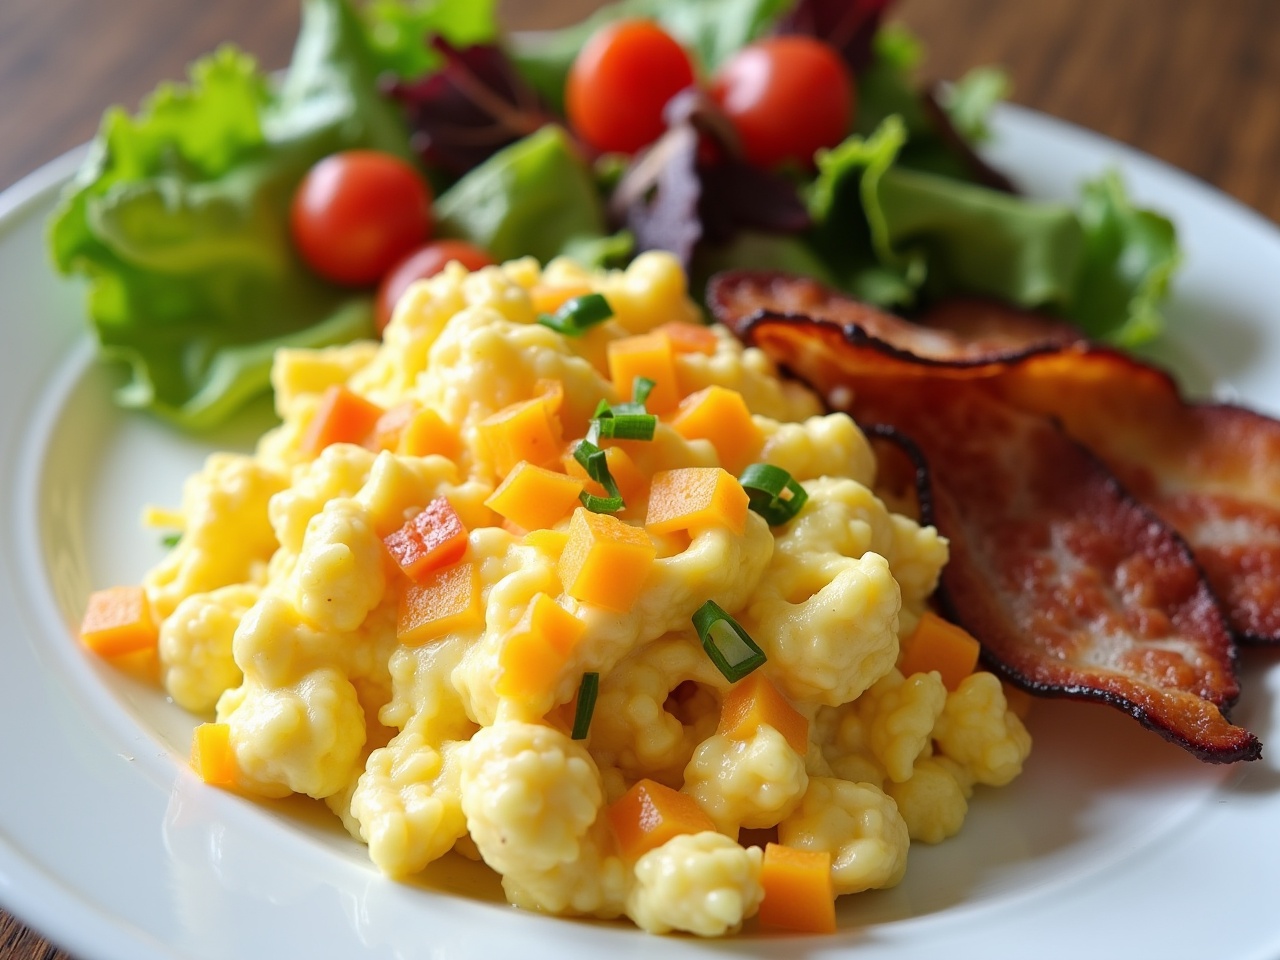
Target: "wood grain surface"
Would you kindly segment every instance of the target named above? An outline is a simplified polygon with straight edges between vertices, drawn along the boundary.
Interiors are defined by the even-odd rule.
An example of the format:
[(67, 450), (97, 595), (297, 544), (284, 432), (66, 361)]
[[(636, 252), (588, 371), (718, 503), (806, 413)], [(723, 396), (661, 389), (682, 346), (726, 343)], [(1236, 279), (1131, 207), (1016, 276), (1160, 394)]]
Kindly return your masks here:
[[(1013, 79), (1013, 100), (1119, 139), (1190, 172), (1280, 222), (1280, 9), (1273, 0), (904, 0), (894, 14), (920, 34), (930, 54), (923, 73), (930, 78), (955, 77), (979, 63), (1003, 63)], [(272, 69), (286, 64), (297, 26), (296, 0), (0, 0), (0, 189), (92, 136), (103, 108), (118, 102), (131, 107), (160, 80), (182, 78), (187, 62), (223, 41), (235, 41)], [(504, 19), (513, 28), (552, 26), (573, 20), (595, 5), (594, 0), (505, 0)], [(65, 960), (69, 956), (0, 910), (1, 960)]]

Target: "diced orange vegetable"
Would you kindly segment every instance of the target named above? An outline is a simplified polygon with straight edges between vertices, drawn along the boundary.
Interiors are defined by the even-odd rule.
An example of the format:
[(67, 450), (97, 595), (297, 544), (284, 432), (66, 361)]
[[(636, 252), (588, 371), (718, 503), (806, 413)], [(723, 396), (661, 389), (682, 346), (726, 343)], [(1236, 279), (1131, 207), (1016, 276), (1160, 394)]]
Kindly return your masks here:
[(158, 627), (154, 621), (144, 589), (140, 586), (120, 586), (93, 592), (90, 596), (80, 630), (80, 639), (87, 648), (104, 657), (116, 657), (154, 648), (158, 640)]
[(579, 502), (578, 498), (583, 489), (583, 481), (521, 461), (507, 476), (484, 504), (523, 530), (531, 530), (550, 527), (569, 513)]
[(558, 413), (562, 407), (565, 393), (565, 389), (563, 381), (553, 378), (539, 378), (534, 385), (534, 396), (544, 401), (552, 413)]
[(538, 397), (511, 405), (483, 420), (479, 425), (479, 432), (489, 450), (497, 475), (504, 477), (522, 460), (538, 465), (545, 465), (559, 455), (561, 444), (561, 426), (546, 397)]
[(363, 445), (376, 452), (386, 450), (396, 450), (401, 436), (418, 411), (418, 404), (412, 401), (406, 401), (388, 409), (378, 418), (369, 434), (364, 438)]
[(672, 321), (661, 325), (656, 329), (669, 337), (676, 353), (700, 353), (706, 355), (715, 355), (719, 342), (714, 332), (708, 326), (682, 321)]
[(341, 385), (334, 385), (327, 389), (300, 442), (302, 453), (314, 457), (331, 444), (342, 442), (362, 445), (373, 431), (378, 421), (387, 412), (377, 405)]
[(420, 583), (430, 572), (455, 563), (464, 555), (468, 544), (468, 531), (446, 497), (438, 497), (419, 513), (400, 528), (384, 538), (384, 543), (391, 556), (410, 579)]
[[(643, 503), (648, 497), (649, 480), (622, 446), (609, 446), (604, 449), (606, 465), (628, 507)], [(567, 475), (582, 480), (586, 491), (593, 495), (603, 497), (608, 495), (603, 486), (590, 478), (586, 470), (574, 457), (571, 447), (560, 459)]]
[(397, 626), (397, 638), (402, 643), (416, 646), (444, 636), (449, 633), (483, 626), (478, 568), (472, 562), (467, 561), (434, 571), (407, 589), (401, 598)]
[(748, 465), (755, 460), (764, 443), (764, 435), (754, 421), (742, 395), (736, 391), (713, 385), (688, 396), (680, 404), (671, 421), (671, 426), (686, 439), (706, 439), (713, 444), (724, 467), (736, 476)]
[(499, 695), (511, 698), (528, 698), (546, 694), (554, 687), (570, 656), (586, 629), (586, 624), (567, 611), (546, 594), (537, 594), (519, 622), (506, 636), (499, 657), (500, 673), (494, 685)]
[(401, 432), (395, 449), (398, 454), (409, 456), (418, 456), (439, 455), (452, 459), (456, 458), (461, 448), (461, 443), (455, 430), (444, 422), (437, 412), (428, 408), (424, 408), (417, 411)]
[(912, 635), (905, 641), (900, 666), (903, 676), (938, 670), (947, 689), (952, 691), (976, 668), (980, 649), (978, 641), (964, 630), (927, 610)]
[(522, 542), (547, 554), (558, 555), (562, 553), (568, 541), (569, 537), (567, 532), (548, 529), (532, 530), (524, 535)]
[(831, 871), (831, 856), (829, 852), (801, 849), (768, 842), (765, 847), (761, 871), (763, 894), (758, 916), (761, 927), (802, 933), (830, 933), (836, 931), (834, 886)]
[(695, 531), (709, 527), (723, 526), (740, 535), (745, 528), (749, 502), (748, 495), (736, 478), (720, 467), (692, 467), (658, 472), (654, 475), (650, 489), (645, 525), (654, 534), (666, 534), (682, 530)]
[(607, 349), (607, 356), (611, 380), (624, 401), (631, 401), (635, 377), (646, 377), (655, 384), (646, 401), (646, 410), (659, 415), (675, 410), (680, 398), (671, 339), (664, 333), (656, 331), (609, 342)]
[(219, 786), (233, 786), (236, 782), (236, 761), (230, 742), (230, 729), (228, 724), (207, 722), (197, 726), (193, 733), (190, 760), (190, 765), (206, 784)]
[(757, 669), (733, 685), (724, 698), (717, 732), (730, 739), (746, 740), (751, 738), (761, 724), (767, 724), (782, 734), (793, 750), (802, 756), (808, 752), (808, 719), (797, 711), (764, 675)]
[(552, 314), (571, 299), (593, 293), (592, 287), (585, 283), (555, 285), (538, 283), (529, 292), (531, 303), (536, 314)]
[(638, 595), (654, 561), (656, 550), (651, 539), (643, 529), (631, 526), (610, 515), (593, 513), (580, 506), (575, 511), (569, 525), (569, 538), (558, 564), (559, 576), (566, 592), (576, 599), (620, 612), (628, 612)]
[(662, 845), (675, 836), (715, 830), (714, 823), (692, 797), (649, 779), (640, 779), (625, 794), (607, 808), (606, 812), (623, 858), (635, 860), (645, 853)]

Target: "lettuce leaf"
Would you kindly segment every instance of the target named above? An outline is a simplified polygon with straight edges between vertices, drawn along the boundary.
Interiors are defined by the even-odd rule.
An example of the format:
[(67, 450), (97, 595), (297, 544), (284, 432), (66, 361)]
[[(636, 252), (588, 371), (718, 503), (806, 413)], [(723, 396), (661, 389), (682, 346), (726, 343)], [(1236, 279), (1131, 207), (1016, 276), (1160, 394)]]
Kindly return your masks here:
[(266, 388), (271, 355), (276, 346), (321, 346), (371, 333), (368, 297), (320, 280), (296, 257), (288, 234), (288, 206), (297, 183), (316, 160), (342, 148), (371, 147), (409, 158), (408, 138), (396, 109), (377, 96), (376, 66), (359, 20), (343, 0), (304, 0), (302, 28), (288, 74), (277, 93), (247, 55), (226, 47), (193, 65), (188, 85), (165, 84), (131, 117), (118, 108), (108, 112), (83, 167), (69, 185), (50, 223), (49, 244), (58, 269), (88, 279), (88, 312), (104, 354), (127, 367), (127, 380), (117, 394), (122, 405), (149, 409), (185, 428), (203, 430), (221, 422), (252, 395)]
[(439, 36), (458, 48), (495, 42), (498, 36), (495, 0), (372, 0), (360, 10), (365, 20), (369, 43), (379, 72), (388, 73), (408, 82), (436, 70), (442, 63), (442, 56), (424, 40), (430, 36)]
[(1034, 201), (959, 180), (908, 168), (899, 161), (909, 136), (903, 119), (890, 115), (869, 138), (855, 137), (819, 157), (819, 172), (807, 195), (815, 226), (809, 238), (841, 286), (856, 295), (887, 306), (909, 306), (921, 298), (964, 292), (990, 296), (1023, 306), (1051, 310), (1074, 321), (1091, 336), (1130, 346), (1153, 338), (1164, 326), (1158, 308), (1179, 258), (1173, 224), (1157, 214), (1131, 206), (1119, 177), (1113, 173), (1085, 185), (1079, 208), (1058, 203)]

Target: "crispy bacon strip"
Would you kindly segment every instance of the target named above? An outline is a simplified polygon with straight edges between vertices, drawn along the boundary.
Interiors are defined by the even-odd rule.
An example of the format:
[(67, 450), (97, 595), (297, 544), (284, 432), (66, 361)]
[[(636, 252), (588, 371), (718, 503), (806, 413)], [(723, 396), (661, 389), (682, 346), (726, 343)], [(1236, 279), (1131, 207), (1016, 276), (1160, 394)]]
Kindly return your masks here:
[(1104, 465), (1045, 417), (1017, 409), (1000, 396), (992, 382), (934, 377), (908, 380), (867, 374), (872, 348), (849, 344), (836, 325), (798, 318), (763, 315), (743, 327), (747, 339), (828, 395), (856, 377), (855, 416), (863, 423), (889, 423), (911, 438), (928, 464), (927, 487), (919, 492), (923, 512), (951, 541), (951, 558), (943, 573), (940, 596), (947, 613), (981, 639), (988, 664), (1034, 692), (1107, 702), (1205, 761), (1230, 762), (1260, 757), (1260, 744), (1247, 730), (1230, 724), (1221, 711), (1238, 696), (1233, 645), (1215, 599), (1182, 540), (1122, 488)]
[[(1064, 324), (993, 301), (965, 297), (942, 302), (913, 324), (835, 293), (810, 280), (743, 271), (719, 276), (709, 288), (709, 299), (720, 318), (732, 326), (746, 324), (754, 313), (809, 316), (843, 325), (847, 342), (863, 352), (863, 361), (881, 373), (905, 376), (996, 377), (1010, 402), (1058, 419), (1071, 435), (1095, 452), (1128, 488), (1184, 537), (1222, 604), (1232, 633), (1241, 643), (1280, 645), (1280, 422), (1234, 405), (1187, 403), (1168, 374), (1126, 356), (1089, 343)], [(849, 389), (844, 383), (834, 399)]]

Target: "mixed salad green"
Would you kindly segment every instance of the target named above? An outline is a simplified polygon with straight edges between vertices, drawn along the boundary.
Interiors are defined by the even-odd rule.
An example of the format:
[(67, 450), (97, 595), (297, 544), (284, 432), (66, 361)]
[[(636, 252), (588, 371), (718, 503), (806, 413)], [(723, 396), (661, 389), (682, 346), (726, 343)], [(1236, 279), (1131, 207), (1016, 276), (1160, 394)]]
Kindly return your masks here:
[[(490, 0), (303, 0), (302, 27), (291, 65), (278, 83), (235, 48), (224, 48), (194, 64), (187, 85), (162, 85), (135, 116), (113, 108), (50, 224), (49, 241), (58, 270), (88, 278), (88, 311), (105, 355), (128, 366), (118, 400), (197, 431), (218, 424), (267, 386), (271, 355), (280, 346), (321, 346), (372, 334), (370, 290), (337, 285), (314, 273), (297, 254), (288, 229), (291, 198), (310, 167), (329, 154), (358, 148), (381, 151), (417, 164), (435, 190), (435, 235), (469, 240), (497, 259), (568, 254), (595, 264), (618, 264), (650, 246), (675, 246), (696, 279), (733, 265), (807, 272), (867, 300), (905, 311), (935, 297), (962, 290), (1065, 315), (1096, 337), (1131, 346), (1155, 335), (1161, 328), (1160, 305), (1179, 254), (1169, 221), (1132, 205), (1114, 173), (1087, 184), (1077, 207), (1019, 197), (969, 149), (984, 136), (987, 112), (1004, 90), (999, 73), (979, 70), (945, 90), (921, 92), (914, 78), (921, 51), (904, 29), (880, 23), (886, 0), (621, 0), (574, 28), (531, 36), (502, 37)], [(658, 22), (687, 49), (703, 78), (755, 39), (802, 21), (818, 32), (854, 11), (859, 28), (840, 47), (856, 77), (857, 105), (846, 141), (816, 156), (816, 165), (762, 173), (716, 164), (701, 146), (709, 129), (697, 103), (669, 114), (673, 144), (652, 146), (648, 162), (586, 149), (563, 120), (566, 79), (587, 38), (604, 23), (640, 16)]]

